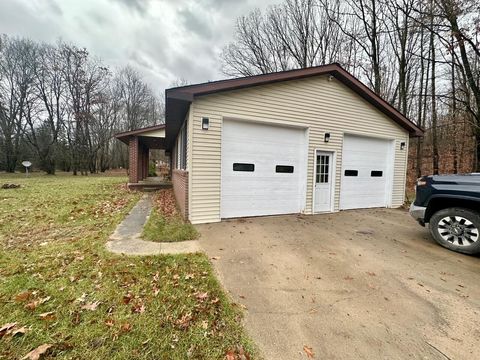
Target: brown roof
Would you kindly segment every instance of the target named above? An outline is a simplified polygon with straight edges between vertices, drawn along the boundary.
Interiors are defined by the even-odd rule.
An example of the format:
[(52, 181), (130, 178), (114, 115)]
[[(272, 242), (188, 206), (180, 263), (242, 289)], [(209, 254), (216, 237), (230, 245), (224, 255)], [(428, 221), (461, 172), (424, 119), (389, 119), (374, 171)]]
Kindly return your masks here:
[(315, 76), (328, 74), (333, 76), (360, 96), (373, 105), (409, 132), (411, 136), (423, 136), (424, 131), (410, 120), (393, 106), (376, 94), (359, 80), (349, 73), (338, 64), (335, 63), (327, 65), (273, 73), (230, 79), (172, 88), (166, 90), (166, 137), (167, 147), (173, 146), (176, 137), (188, 110), (188, 107), (195, 97), (221, 92), (274, 83), (283, 81), (300, 79)]
[(120, 140), (121, 140), (130, 136), (135, 135), (140, 135), (143, 133), (151, 131), (160, 130), (165, 128), (165, 124), (158, 124), (160, 125), (155, 125), (142, 128), (136, 129), (115, 134), (115, 137)]
[(128, 145), (131, 137), (136, 136), (138, 137), (141, 143), (152, 149), (164, 149), (164, 142), (165, 144), (164, 138), (146, 137), (141, 135), (147, 132), (164, 129), (166, 124), (158, 124), (160, 125), (155, 125), (138, 129), (133, 130), (119, 133), (115, 134), (115, 137), (119, 140)]

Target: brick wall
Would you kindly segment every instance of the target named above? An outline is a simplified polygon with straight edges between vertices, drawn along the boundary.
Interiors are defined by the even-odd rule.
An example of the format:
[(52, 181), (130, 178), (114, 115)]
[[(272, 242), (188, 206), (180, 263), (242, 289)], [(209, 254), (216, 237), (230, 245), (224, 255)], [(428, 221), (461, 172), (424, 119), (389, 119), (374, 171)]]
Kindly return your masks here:
[(179, 207), (182, 215), (184, 219), (188, 219), (188, 172), (183, 170), (174, 169), (172, 172), (172, 180), (173, 188), (176, 200)]
[(131, 137), (129, 141), (129, 183), (137, 183), (139, 180), (138, 164), (139, 150), (138, 138), (136, 137)]

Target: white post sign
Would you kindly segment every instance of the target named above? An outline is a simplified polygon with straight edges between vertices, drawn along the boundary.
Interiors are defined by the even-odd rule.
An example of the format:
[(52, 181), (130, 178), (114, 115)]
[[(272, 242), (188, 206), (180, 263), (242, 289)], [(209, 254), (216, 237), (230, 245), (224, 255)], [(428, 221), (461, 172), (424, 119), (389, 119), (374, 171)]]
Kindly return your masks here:
[(29, 161), (23, 161), (22, 164), (25, 168), (26, 172), (26, 176), (28, 177), (29, 172), (28, 170), (30, 166), (31, 168), (32, 163)]

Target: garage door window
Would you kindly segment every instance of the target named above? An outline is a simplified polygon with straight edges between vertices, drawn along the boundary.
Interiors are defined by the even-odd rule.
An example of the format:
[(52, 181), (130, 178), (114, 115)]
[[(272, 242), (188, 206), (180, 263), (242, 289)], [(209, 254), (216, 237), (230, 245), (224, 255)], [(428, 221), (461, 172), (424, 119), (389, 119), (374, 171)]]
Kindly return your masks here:
[(371, 177), (382, 177), (383, 175), (383, 171), (371, 171)]
[(281, 165), (277, 165), (276, 168), (276, 173), (293, 173), (294, 171), (294, 166)]
[(328, 183), (329, 181), (329, 162), (330, 156), (326, 155), (319, 155), (318, 154), (317, 159), (316, 183)]
[(358, 170), (345, 170), (344, 175), (347, 176), (354, 177), (358, 176)]
[(244, 163), (233, 163), (233, 171), (249, 172), (253, 172), (255, 168), (255, 166), (254, 164)]

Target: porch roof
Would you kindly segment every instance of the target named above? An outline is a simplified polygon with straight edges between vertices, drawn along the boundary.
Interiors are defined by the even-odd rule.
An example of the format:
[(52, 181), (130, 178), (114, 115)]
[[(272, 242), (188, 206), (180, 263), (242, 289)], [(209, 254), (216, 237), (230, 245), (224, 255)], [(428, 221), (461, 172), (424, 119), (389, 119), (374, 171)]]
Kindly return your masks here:
[(128, 145), (131, 138), (137, 137), (140, 143), (150, 149), (165, 149), (165, 124), (159, 124), (161, 125), (156, 125), (124, 132), (119, 133), (115, 135), (117, 139)]

